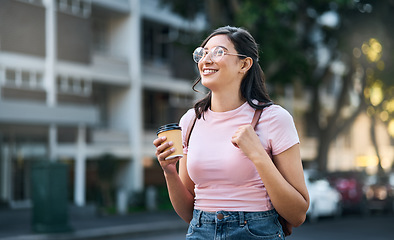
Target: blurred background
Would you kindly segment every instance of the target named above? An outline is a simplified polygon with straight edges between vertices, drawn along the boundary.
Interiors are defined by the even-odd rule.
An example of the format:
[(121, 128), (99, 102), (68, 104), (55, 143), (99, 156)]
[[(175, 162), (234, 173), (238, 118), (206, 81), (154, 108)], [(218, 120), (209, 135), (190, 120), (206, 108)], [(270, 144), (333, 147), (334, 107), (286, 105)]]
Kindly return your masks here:
[(274, 101), (284, 107), (293, 115), (301, 142), (301, 153), (312, 202), (307, 217), (315, 222), (320, 216), (339, 215), (349, 210), (367, 214), (377, 210), (391, 213), (394, 209), (394, 34), (392, 30), (394, 7), (394, 0), (297, 0), (291, 1), (222, 0), (0, 0), (0, 209), (29, 209), (53, 201), (64, 201), (67, 206), (91, 207), (99, 214), (126, 214), (137, 211), (171, 209), (162, 172), (154, 156), (155, 149), (152, 142), (156, 137), (156, 129), (161, 125), (177, 121), (203, 95), (190, 89), (198, 73), (191, 53), (214, 28), (226, 25), (241, 26), (250, 31), (260, 46), (260, 64), (266, 75), (268, 89)]

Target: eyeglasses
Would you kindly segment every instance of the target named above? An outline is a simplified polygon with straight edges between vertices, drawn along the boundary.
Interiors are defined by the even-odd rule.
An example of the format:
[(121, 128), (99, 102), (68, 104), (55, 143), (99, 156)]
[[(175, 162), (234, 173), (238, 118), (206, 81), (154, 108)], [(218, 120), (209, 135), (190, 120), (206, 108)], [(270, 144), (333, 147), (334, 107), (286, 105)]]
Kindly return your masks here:
[(212, 53), (210, 54), (210, 58), (213, 62), (217, 62), (221, 60), (224, 55), (228, 55), (245, 57), (246, 58), (247, 56), (242, 54), (238, 54), (225, 52), (224, 48), (219, 46), (218, 46), (208, 51), (201, 47), (196, 48), (193, 53), (193, 60), (197, 63), (199, 63), (208, 53)]

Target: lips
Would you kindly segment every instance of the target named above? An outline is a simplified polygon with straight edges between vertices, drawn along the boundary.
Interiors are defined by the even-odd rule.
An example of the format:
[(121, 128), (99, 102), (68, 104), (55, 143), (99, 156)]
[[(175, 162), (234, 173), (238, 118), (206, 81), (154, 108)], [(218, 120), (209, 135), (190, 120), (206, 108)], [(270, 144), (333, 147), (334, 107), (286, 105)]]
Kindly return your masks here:
[(203, 74), (205, 75), (212, 74), (218, 72), (218, 70), (214, 69), (203, 69)]

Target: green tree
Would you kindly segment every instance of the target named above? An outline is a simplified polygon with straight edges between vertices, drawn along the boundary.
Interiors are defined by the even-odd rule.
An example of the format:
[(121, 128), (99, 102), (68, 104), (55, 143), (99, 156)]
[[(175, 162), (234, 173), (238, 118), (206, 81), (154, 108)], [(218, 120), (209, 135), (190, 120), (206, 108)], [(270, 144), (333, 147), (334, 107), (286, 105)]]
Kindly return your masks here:
[[(355, 12), (346, 12), (343, 14), (353, 21), (347, 23), (353, 29), (352, 33), (347, 39), (347, 44), (353, 51), (353, 55), (358, 66), (364, 72), (365, 78), (365, 87), (362, 100), (364, 104), (364, 109), (371, 120), (370, 131), (370, 136), (378, 160), (378, 174), (384, 174), (382, 166), (379, 146), (377, 140), (376, 130), (375, 128), (378, 121), (385, 123), (388, 129), (388, 133), (390, 133), (390, 122), (394, 129), (394, 82), (393, 78), (394, 70), (390, 67), (393, 63), (394, 57), (394, 47), (392, 46), (394, 34), (390, 28), (394, 18), (392, 14), (394, 7), (394, 1), (361, 1), (356, 5), (359, 12), (367, 12), (367, 14), (362, 14)], [(394, 136), (394, 131), (390, 137)]]

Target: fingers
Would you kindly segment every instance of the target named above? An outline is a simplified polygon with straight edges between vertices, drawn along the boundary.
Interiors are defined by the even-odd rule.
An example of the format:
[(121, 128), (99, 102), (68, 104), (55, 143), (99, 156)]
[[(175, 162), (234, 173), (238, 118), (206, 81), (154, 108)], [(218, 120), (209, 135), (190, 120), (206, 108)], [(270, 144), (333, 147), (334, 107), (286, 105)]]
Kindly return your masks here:
[(248, 134), (252, 132), (254, 132), (253, 127), (249, 124), (241, 126), (237, 129), (237, 130), (232, 137), (231, 141), (234, 146), (238, 148), (240, 143), (246, 140)]
[(244, 133), (245, 131), (245, 127), (247, 126), (243, 125), (245, 126), (240, 126), (237, 130), (233, 135), (231, 140), (234, 146), (238, 147), (238, 144), (239, 140)]
[(239, 148), (238, 144), (239, 138), (239, 128), (232, 137), (231, 141), (234, 146), (238, 148)]
[(155, 152), (158, 161), (164, 172), (168, 174), (173, 173), (177, 174), (177, 171), (176, 164), (179, 160), (182, 157), (177, 157), (166, 160), (166, 158), (172, 154), (174, 151), (175, 153), (175, 148), (173, 147), (174, 143), (172, 141), (166, 142), (167, 138), (164, 136), (165, 137), (160, 137), (154, 140), (153, 143), (156, 147), (156, 154)]
[(157, 147), (161, 145), (166, 139), (166, 137), (164, 136), (162, 137), (156, 138), (153, 142), (153, 144)]
[(156, 155), (158, 155), (165, 151), (166, 149), (170, 148), (173, 144), (173, 142), (166, 142), (166, 137), (164, 136), (159, 138), (158, 138), (153, 141), (153, 143), (156, 147)]
[(168, 142), (166, 142), (166, 137), (164, 136), (165, 137), (161, 137), (154, 140), (153, 143), (156, 147), (156, 151), (155, 155), (156, 155), (159, 161), (162, 161), (175, 151), (175, 148), (171, 147), (175, 144), (172, 141)]
[(156, 148), (157, 151), (156, 152), (160, 154), (161, 153), (168, 149), (174, 145), (172, 141), (168, 142), (165, 142), (160, 145)]
[[(163, 161), (164, 160), (176, 150), (173, 148), (171, 148), (170, 144), (166, 143), (164, 144), (162, 144), (164, 145), (157, 148), (156, 155), (159, 161)], [(163, 146), (166, 146), (166, 145), (169, 146), (169, 147), (162, 149)]]

